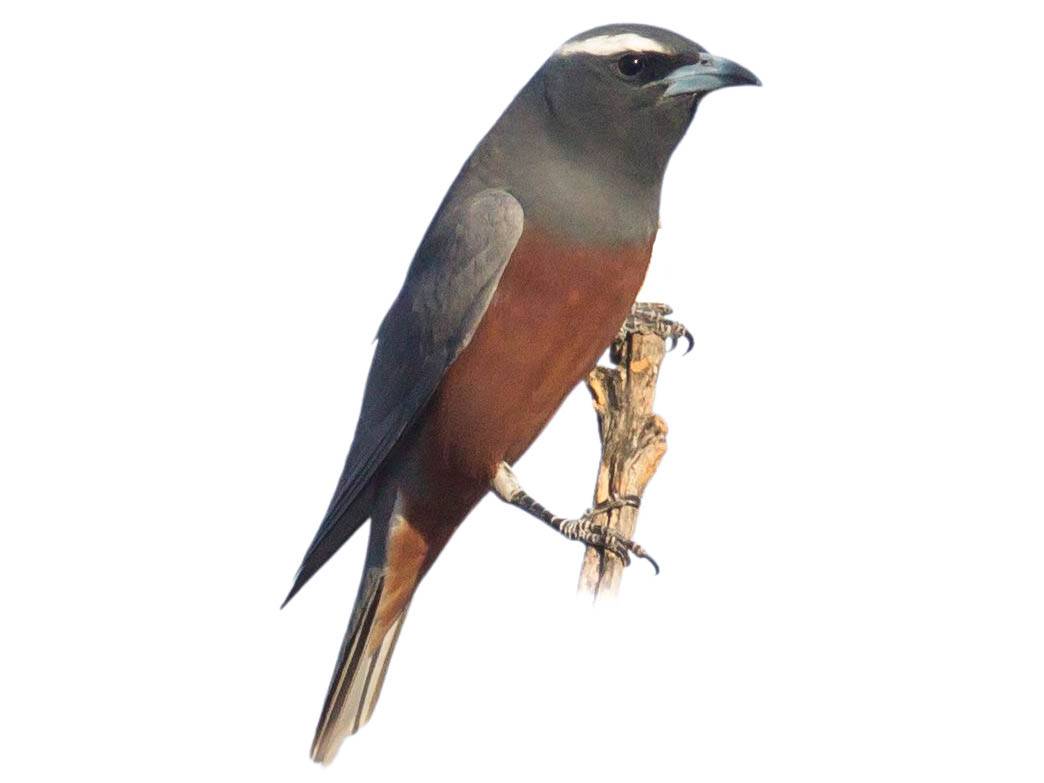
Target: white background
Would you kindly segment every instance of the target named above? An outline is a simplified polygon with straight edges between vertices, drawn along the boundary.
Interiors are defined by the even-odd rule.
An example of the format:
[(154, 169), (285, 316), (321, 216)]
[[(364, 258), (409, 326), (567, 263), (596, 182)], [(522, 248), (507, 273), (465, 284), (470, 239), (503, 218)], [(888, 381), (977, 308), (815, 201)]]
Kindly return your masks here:
[[(0, 776), (6, 780), (359, 780), (1040, 781), (1044, 775), (1042, 288), (1039, 28), (1023, 3), (597, 2), (351, 7), (346, 2), (5, 3), (0, 16), (0, 338), (2, 345)], [(309, 742), (356, 586), (365, 540), (353, 540), (284, 612), (276, 609), (328, 502), (353, 430), (373, 335), (435, 207), (465, 156), (544, 57), (562, 40), (597, 23), (635, 19), (670, 27), (755, 70), (766, 87), (728, 90), (708, 98), (671, 165), (663, 197), (662, 228), (643, 299), (669, 301), (696, 335), (696, 350), (666, 362), (657, 408), (670, 424), (670, 450), (646, 497), (638, 537), (665, 567), (658, 579), (641, 563), (627, 572), (619, 604), (593, 611), (572, 596), (581, 551), (520, 513), (485, 501), (459, 532), (415, 598), (376, 716), (325, 772), (307, 760)], [(573, 514), (588, 505), (597, 455), (592, 412), (579, 390), (517, 468), (546, 505)]]

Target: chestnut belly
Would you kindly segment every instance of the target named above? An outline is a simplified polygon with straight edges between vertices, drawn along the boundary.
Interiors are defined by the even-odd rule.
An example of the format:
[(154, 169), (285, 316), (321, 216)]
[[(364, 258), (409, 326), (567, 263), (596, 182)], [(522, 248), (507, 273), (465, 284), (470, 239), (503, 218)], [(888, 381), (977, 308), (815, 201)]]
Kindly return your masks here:
[(528, 229), (522, 235), (487, 310), (467, 347), (449, 368), (425, 412), (413, 444), (427, 477), (439, 483), (445, 481), (487, 484), (500, 461), (515, 462), (531, 444), (572, 389), (589, 372), (616, 335), (638, 293), (648, 265), (654, 237), (638, 244), (612, 248), (570, 245)]

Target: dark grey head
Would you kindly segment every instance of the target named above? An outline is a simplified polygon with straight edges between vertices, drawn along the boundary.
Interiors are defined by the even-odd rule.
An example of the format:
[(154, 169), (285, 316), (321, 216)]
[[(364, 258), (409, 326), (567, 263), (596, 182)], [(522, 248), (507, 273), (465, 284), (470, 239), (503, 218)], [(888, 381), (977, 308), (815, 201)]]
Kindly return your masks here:
[(710, 92), (723, 87), (748, 84), (759, 85), (759, 80), (748, 70), (724, 58), (714, 57), (693, 41), (665, 29), (637, 24), (619, 24), (594, 28), (567, 41), (545, 63), (538, 74), (553, 121), (550, 128), (559, 134), (559, 140), (586, 153), (599, 152), (620, 158), (653, 177), (661, 176), (670, 156), (688, 128), (700, 100)]
[(557, 49), (515, 98), (466, 163), (445, 202), (489, 188), (504, 188), (521, 203), (527, 219), (550, 230), (591, 241), (644, 241), (656, 232), (661, 185), (667, 162), (689, 126), (699, 100), (720, 87), (760, 83), (752, 73), (730, 61), (714, 57), (692, 41), (664, 29), (638, 24), (599, 27), (574, 37)]

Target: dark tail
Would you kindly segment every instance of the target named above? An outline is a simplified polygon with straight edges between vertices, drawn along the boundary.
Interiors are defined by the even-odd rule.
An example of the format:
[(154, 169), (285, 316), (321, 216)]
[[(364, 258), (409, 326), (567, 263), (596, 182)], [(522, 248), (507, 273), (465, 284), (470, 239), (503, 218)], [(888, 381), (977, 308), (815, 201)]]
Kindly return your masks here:
[[(343, 739), (357, 731), (369, 720), (378, 699), (390, 659), (415, 590), (430, 565), (448, 540), (457, 524), (421, 525), (405, 516), (407, 504), (397, 489), (390, 509), (376, 507), (371, 518), (370, 538), (363, 577), (316, 731), (311, 753), (314, 760), (325, 764), (332, 761)], [(453, 520), (461, 519), (454, 509)]]
[(313, 760), (326, 764), (332, 761), (344, 738), (353, 734), (369, 720), (379, 696), (384, 679), (408, 606), (404, 606), (389, 623), (378, 617), (385, 586), (384, 568), (368, 567), (338, 658), (317, 728), (311, 751)]

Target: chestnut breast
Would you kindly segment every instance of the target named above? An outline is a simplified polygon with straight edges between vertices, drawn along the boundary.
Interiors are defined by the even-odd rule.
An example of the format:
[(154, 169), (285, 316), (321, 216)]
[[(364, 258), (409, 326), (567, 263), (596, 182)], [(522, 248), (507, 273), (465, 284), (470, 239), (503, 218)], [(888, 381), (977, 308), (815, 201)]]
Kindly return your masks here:
[(630, 310), (644, 278), (655, 236), (640, 243), (617, 246), (575, 245), (526, 226), (489, 305), (470, 342), (447, 371), (426, 412), (419, 434), (420, 457), (433, 478), (440, 474), (488, 482), (500, 461), (514, 462), (529, 447), (567, 395), (591, 369), (614, 338)]

